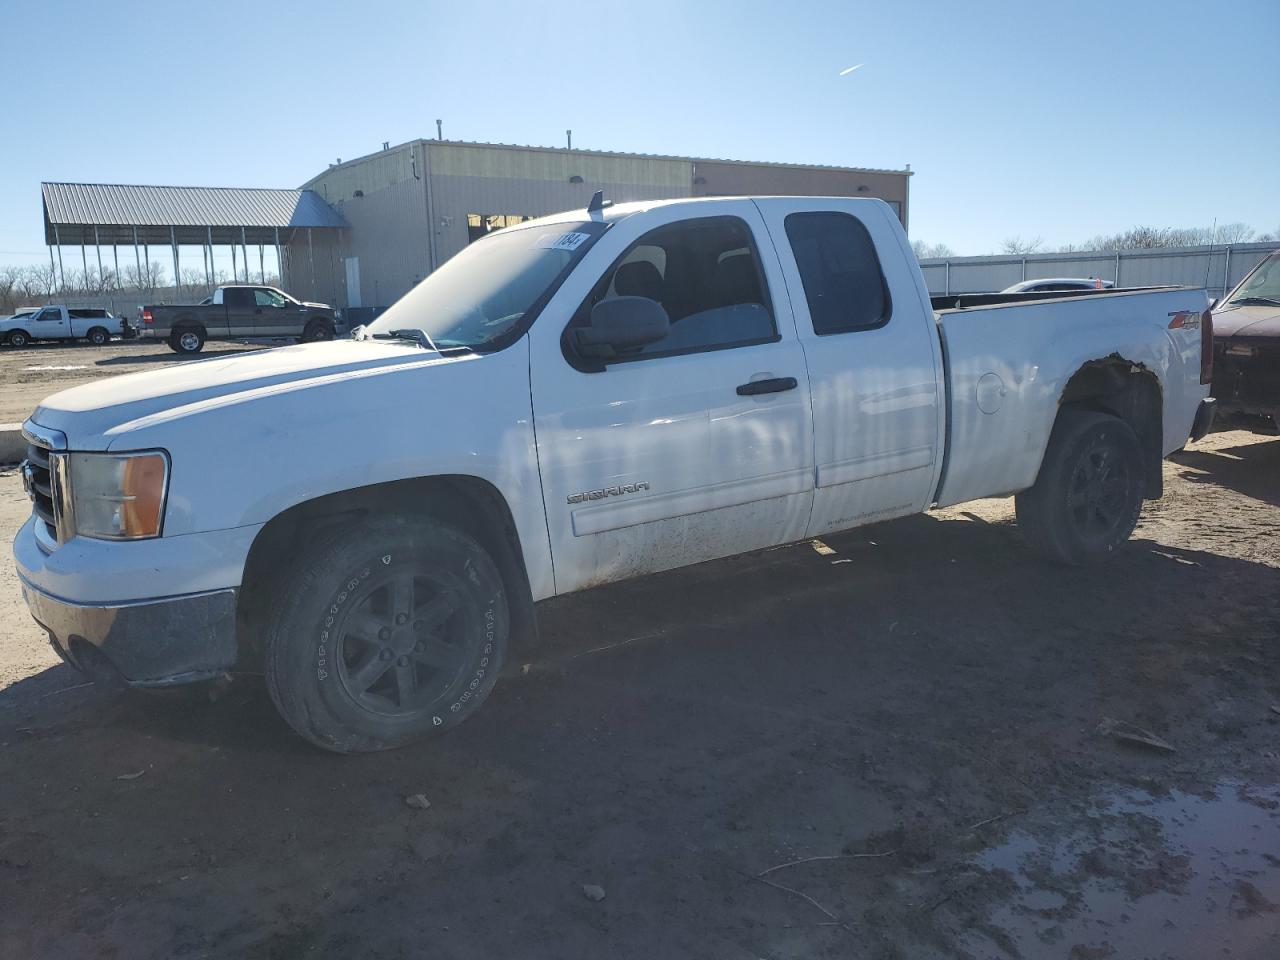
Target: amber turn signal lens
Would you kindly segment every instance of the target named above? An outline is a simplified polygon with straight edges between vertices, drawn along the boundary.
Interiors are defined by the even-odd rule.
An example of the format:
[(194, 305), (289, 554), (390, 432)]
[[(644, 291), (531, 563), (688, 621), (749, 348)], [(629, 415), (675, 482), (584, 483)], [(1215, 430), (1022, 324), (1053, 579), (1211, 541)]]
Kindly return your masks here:
[(150, 454), (130, 457), (125, 461), (122, 486), (123, 499), (121, 509), (122, 534), (127, 537), (153, 537), (159, 534), (162, 516), (166, 477), (166, 463), (162, 454)]

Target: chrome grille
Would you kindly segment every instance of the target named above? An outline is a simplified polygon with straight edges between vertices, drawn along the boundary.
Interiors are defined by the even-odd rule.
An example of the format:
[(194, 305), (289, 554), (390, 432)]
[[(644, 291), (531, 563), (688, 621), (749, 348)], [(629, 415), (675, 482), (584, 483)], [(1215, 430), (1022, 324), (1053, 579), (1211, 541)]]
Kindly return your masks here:
[(53, 490), (53, 482), (48, 448), (29, 441), (27, 449), (27, 458), (23, 470), (24, 484), (32, 501), (34, 514), (44, 523), (51, 538), (56, 538), (56, 503)]

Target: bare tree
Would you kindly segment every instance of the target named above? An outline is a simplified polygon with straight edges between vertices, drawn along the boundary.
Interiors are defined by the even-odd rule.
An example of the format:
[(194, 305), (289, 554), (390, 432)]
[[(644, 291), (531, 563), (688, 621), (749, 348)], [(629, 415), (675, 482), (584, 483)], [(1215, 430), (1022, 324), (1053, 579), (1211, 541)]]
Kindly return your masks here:
[[(944, 258), (953, 257), (954, 253), (950, 247), (944, 243), (931, 244), (921, 240), (912, 241), (911, 247), (918, 260)], [(274, 284), (278, 286), (278, 281)]]
[(208, 280), (205, 270), (196, 268), (186, 268), (181, 271), (181, 280), (178, 286), (178, 293), (183, 296), (193, 297), (204, 294), (207, 290)]
[(23, 273), (22, 268), (14, 266), (0, 267), (0, 313), (10, 314), (18, 306), (17, 299), (17, 294)]
[(52, 266), (36, 265), (27, 268), (22, 272), (18, 285), (22, 298), (29, 303), (51, 297), (59, 288), (58, 278), (57, 274)]
[(1036, 253), (1043, 244), (1043, 237), (1037, 236), (1025, 240), (1020, 236), (1007, 237), (1002, 243), (1000, 252), (1013, 255), (1026, 255)]
[(1225, 244), (1246, 243), (1251, 241), (1255, 236), (1255, 229), (1244, 223), (1236, 222), (1222, 225), (1217, 228), (1215, 242)]

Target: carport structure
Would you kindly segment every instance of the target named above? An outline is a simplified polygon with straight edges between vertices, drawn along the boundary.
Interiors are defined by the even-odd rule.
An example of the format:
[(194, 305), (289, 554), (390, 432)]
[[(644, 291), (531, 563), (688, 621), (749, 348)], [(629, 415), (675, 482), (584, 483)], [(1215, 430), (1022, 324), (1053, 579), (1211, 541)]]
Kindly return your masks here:
[[(109, 245), (118, 287), (120, 275), (119, 246), (132, 247), (139, 279), (150, 270), (149, 247), (166, 245), (171, 249), (175, 286), (181, 279), (180, 246), (200, 246), (207, 283), (214, 283), (213, 247), (230, 246), (235, 278), (250, 282), (249, 246), (258, 246), (260, 277), (265, 277), (265, 246), (275, 246), (282, 279), (286, 269), (284, 247), (305, 235), (313, 285), (315, 277), (312, 231), (338, 231), (348, 228), (345, 219), (312, 190), (297, 189), (155, 186), (46, 182), (42, 186), (45, 235), (52, 267), (65, 288), (62, 247), (80, 246), (84, 275), (88, 275), (87, 247), (94, 246), (99, 278), (103, 276), (102, 248)], [(243, 255), (236, 261), (236, 247)]]

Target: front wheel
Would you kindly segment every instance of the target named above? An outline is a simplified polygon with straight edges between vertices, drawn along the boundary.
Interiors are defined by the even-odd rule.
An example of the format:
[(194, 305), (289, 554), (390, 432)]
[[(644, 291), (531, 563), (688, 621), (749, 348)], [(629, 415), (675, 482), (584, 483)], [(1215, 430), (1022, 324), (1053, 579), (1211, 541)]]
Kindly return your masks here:
[(456, 527), (428, 519), (382, 518), (342, 527), (300, 553), (276, 594), (279, 600), (266, 625), (266, 681), (274, 703), (286, 722), (307, 740), (335, 752), (367, 752), (395, 747), (453, 727), (474, 713), (495, 685), (508, 645), (509, 617), (505, 588), (497, 566), (485, 548)]
[(1017, 521), (1025, 539), (1034, 550), (1058, 562), (1081, 566), (1108, 557), (1129, 538), (1137, 524), (1143, 503), (1144, 479), (1140, 443), (1134, 431), (1119, 418), (1099, 412), (1064, 409), (1056, 423), (1035, 486), (1015, 496)]
[(313, 320), (307, 325), (301, 338), (301, 342), (320, 342), (334, 340), (334, 331), (331, 323), (323, 320)]

